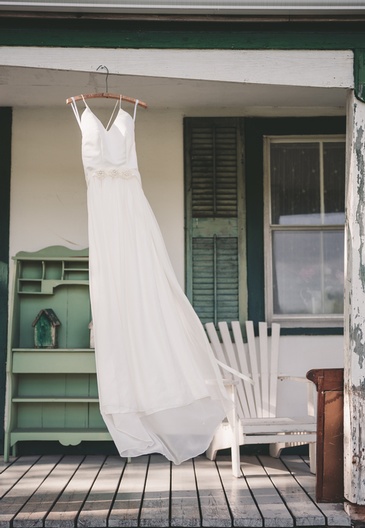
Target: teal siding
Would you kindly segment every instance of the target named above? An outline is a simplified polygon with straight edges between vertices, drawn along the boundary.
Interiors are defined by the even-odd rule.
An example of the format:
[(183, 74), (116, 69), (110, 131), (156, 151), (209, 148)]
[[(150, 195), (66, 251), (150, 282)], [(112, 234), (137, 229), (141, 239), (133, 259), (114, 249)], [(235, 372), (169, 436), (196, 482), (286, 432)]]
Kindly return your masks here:
[[(8, 305), (8, 279), (9, 245), (9, 221), (10, 199), (10, 181), (11, 159), (11, 134), (12, 112), (11, 108), (0, 108), (0, 186), (1, 190), (0, 195), (0, 418), (2, 425), (4, 421), (5, 389), (5, 365), (6, 359), (7, 337)], [(3, 428), (0, 428), (0, 450), (3, 446)]]
[(0, 13), (0, 45), (15, 46), (47, 46), (124, 48), (239, 49), (346, 49), (365, 48), (365, 22), (318, 22), (313, 19), (307, 23), (296, 20), (292, 16), (283, 22), (256, 22), (234, 21), (228, 18), (226, 22), (202, 21), (146, 20), (100, 19), (92, 20), (86, 15), (68, 19), (45, 17), (11, 18)]

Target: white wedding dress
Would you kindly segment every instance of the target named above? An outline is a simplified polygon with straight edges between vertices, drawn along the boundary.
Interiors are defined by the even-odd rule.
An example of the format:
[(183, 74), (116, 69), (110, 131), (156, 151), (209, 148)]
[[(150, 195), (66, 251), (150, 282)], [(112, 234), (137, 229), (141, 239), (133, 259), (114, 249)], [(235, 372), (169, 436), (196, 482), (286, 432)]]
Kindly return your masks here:
[(134, 132), (134, 118), (119, 106), (114, 122), (107, 129), (86, 104), (80, 117), (74, 100), (73, 108), (82, 132), (82, 157), (87, 185), (90, 272), (90, 292), (93, 322), (100, 408), (104, 420), (121, 456), (131, 457), (155, 452), (161, 453), (176, 464), (206, 451), (216, 429), (231, 407), (202, 325), (178, 283), (170, 262), (158, 224), (142, 189), (136, 154)]

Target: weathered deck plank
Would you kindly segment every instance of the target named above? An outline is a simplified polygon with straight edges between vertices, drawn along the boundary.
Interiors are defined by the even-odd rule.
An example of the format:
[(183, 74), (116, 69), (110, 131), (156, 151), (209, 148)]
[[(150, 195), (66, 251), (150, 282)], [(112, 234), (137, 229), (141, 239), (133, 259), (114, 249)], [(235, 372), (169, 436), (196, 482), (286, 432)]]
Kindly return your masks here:
[(14, 518), (28, 500), (46, 477), (52, 470), (59, 459), (59, 457), (51, 456), (45, 456), (38, 460), (38, 464), (33, 464), (29, 469), (29, 461), (23, 466), (28, 468), (28, 469), (21, 479), (16, 482), (16, 483), (2, 499), (0, 505), (0, 528), (8, 528), (12, 526), (12, 522)]
[(229, 457), (222, 459), (218, 459), (217, 464), (220, 475), (234, 521), (234, 526), (239, 527), (263, 527), (263, 520), (250, 491), (248, 488), (245, 478), (232, 478), (232, 465)]
[(110, 456), (105, 461), (91, 489), (86, 501), (83, 506), (78, 518), (77, 523), (77, 528), (100, 528), (107, 527), (108, 517), (119, 483), (126, 461), (125, 459), (115, 456)]
[(6, 462), (2, 457), (0, 460), (0, 474), (4, 471), (11, 465), (16, 461), (12, 459)]
[(283, 502), (279, 494), (266, 473), (259, 461), (256, 457), (247, 457), (245, 456), (241, 458), (241, 468), (249, 486), (253, 494), (264, 520), (264, 527), (278, 527), (282, 528), (294, 525), (293, 518)]
[[(297, 456), (285, 456), (283, 459), (285, 465), (292, 473), (300, 484), (305, 490), (308, 495), (315, 501), (315, 485), (316, 481), (315, 476), (311, 474), (308, 464), (303, 461), (301, 457)], [(318, 506), (326, 518), (326, 524), (329, 526), (339, 526), (343, 527), (351, 525), (351, 520), (345, 512), (341, 503), (320, 503)]]
[(19, 512), (13, 522), (13, 528), (42, 528), (46, 516), (53, 506), (63, 489), (67, 484), (77, 469), (83, 458), (82, 456), (66, 456), (61, 460), (49, 474), (42, 483), (29, 500)]
[(90, 490), (104, 460), (106, 456), (87, 456), (81, 464), (71, 479), (58, 500), (45, 519), (45, 528), (74, 528), (77, 517), (82, 506)]
[(171, 495), (171, 526), (176, 527), (200, 527), (200, 512), (197, 492), (196, 487), (194, 467), (192, 460), (189, 460), (178, 466), (172, 464)]
[(170, 481), (171, 477), (171, 464), (166, 458), (161, 455), (151, 455), (150, 460), (147, 477), (140, 518), (140, 527), (166, 527), (170, 526), (169, 519)]
[(278, 459), (267, 456), (259, 456), (259, 459), (263, 465), (266, 472), (271, 479), (274, 485), (279, 492), (291, 514), (295, 518), (296, 526), (321, 526), (326, 524), (325, 517), (311, 499), (301, 487), (296, 479), (289, 473), (283, 463)]
[(3, 468), (0, 477), (0, 528), (137, 528), (162, 527), (171, 528), (226, 527), (230, 526), (249, 528), (302, 526), (307, 527), (349, 527), (352, 523), (340, 504), (316, 504), (315, 499), (315, 476), (310, 473), (309, 466), (301, 456), (284, 456), (279, 460), (264, 456), (241, 457), (242, 478), (237, 479), (232, 476), (230, 457), (218, 457), (216, 464), (202, 456), (178, 466), (173, 465), (160, 455), (146, 456), (133, 459), (130, 464), (120, 457), (68, 456), (19, 457)]
[(22, 457), (16, 460), (10, 465), (6, 468), (6, 472), (2, 476), (0, 482), (0, 499), (14, 486), (16, 482), (20, 480), (33, 464), (35, 464), (40, 457), (38, 456), (31, 456), (27, 457)]
[(202, 518), (202, 526), (207, 527), (228, 527), (232, 526), (232, 521), (222, 485), (214, 463), (203, 457), (198, 457), (195, 461), (195, 467)]
[(148, 456), (142, 456), (137, 458), (132, 459), (132, 462), (128, 463), (125, 467), (123, 474), (113, 506), (109, 516), (108, 526), (112, 528), (131, 527), (138, 527), (140, 509), (144, 490), (149, 458)]

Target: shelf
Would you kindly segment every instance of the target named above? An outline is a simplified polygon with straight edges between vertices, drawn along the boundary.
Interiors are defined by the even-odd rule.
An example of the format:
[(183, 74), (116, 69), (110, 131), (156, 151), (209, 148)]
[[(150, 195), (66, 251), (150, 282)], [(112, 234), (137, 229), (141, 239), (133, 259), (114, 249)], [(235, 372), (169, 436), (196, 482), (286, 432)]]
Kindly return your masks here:
[(24, 294), (33, 295), (51, 295), (54, 293), (54, 289), (61, 286), (80, 285), (85, 286), (89, 285), (89, 279), (60, 279), (56, 280), (44, 279), (34, 279), (22, 278), (18, 280), (18, 293), (24, 295)]
[(30, 403), (28, 404), (37, 403), (98, 403), (98, 397), (15, 397), (11, 399), (13, 403)]
[(94, 349), (92, 348), (36, 348), (20, 347), (18, 348), (12, 348), (13, 352), (24, 352), (29, 353), (40, 352), (53, 353), (51, 352), (72, 353), (90, 353), (90, 352), (94, 353)]
[(17, 348), (13, 350), (13, 363), (12, 370), (14, 374), (27, 373), (41, 373), (45, 374), (60, 373), (96, 373), (95, 356), (93, 349), (39, 349)]
[[(18, 441), (57, 441), (64, 445), (76, 445), (83, 441), (102, 441), (111, 440), (100, 413), (97, 387), (95, 357), (94, 349), (89, 348), (91, 312), (89, 293), (88, 250), (72, 250), (59, 246), (53, 246), (34, 253), (19, 252), (14, 259), (14, 267), (12, 293), (10, 297), (11, 324), (7, 354), (7, 376), (5, 422), (4, 458), (8, 461), (11, 450), (15, 450)], [(39, 314), (51, 309), (57, 318), (55, 341), (59, 348), (34, 348), (36, 337), (34, 323)]]
[(91, 435), (92, 434), (101, 434), (105, 435), (107, 428), (63, 428), (65, 427), (59, 428), (51, 428), (17, 428), (13, 430), (14, 435), (19, 433), (28, 435), (33, 433), (40, 434), (60, 434), (60, 430), (65, 434), (78, 434), (87, 432)]
[[(17, 293), (31, 295), (52, 295), (55, 288), (65, 285), (88, 285), (89, 279), (89, 272), (88, 259), (85, 255), (85, 251), (77, 252), (74, 256), (72, 251), (64, 248), (67, 255), (63, 258), (56, 258), (48, 254), (48, 249), (34, 254), (20, 253), (15, 259), (17, 263), (18, 272)], [(56, 248), (47, 248), (51, 251), (59, 252), (62, 248), (58, 247)]]
[(10, 437), (10, 443), (12, 447), (19, 441), (57, 441), (66, 446), (71, 445), (77, 445), (84, 441), (110, 441), (111, 439), (110, 435), (106, 429), (70, 429), (60, 428), (58, 429), (16, 429), (11, 432)]

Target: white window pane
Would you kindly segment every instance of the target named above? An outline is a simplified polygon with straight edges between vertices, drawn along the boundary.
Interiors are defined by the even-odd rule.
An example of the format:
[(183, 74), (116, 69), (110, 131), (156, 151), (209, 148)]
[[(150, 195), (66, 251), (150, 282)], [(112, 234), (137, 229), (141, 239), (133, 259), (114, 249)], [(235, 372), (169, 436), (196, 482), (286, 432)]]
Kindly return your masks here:
[(344, 224), (345, 218), (345, 142), (326, 142), (323, 147), (324, 192), (324, 223), (328, 225), (331, 224)]
[(343, 314), (343, 267), (344, 237), (342, 229), (330, 231), (273, 231), (273, 304), (274, 314)]
[(271, 223), (283, 225), (315, 225), (321, 223), (320, 177), (320, 148), (318, 142), (304, 143), (271, 143), (270, 148), (271, 214)]

